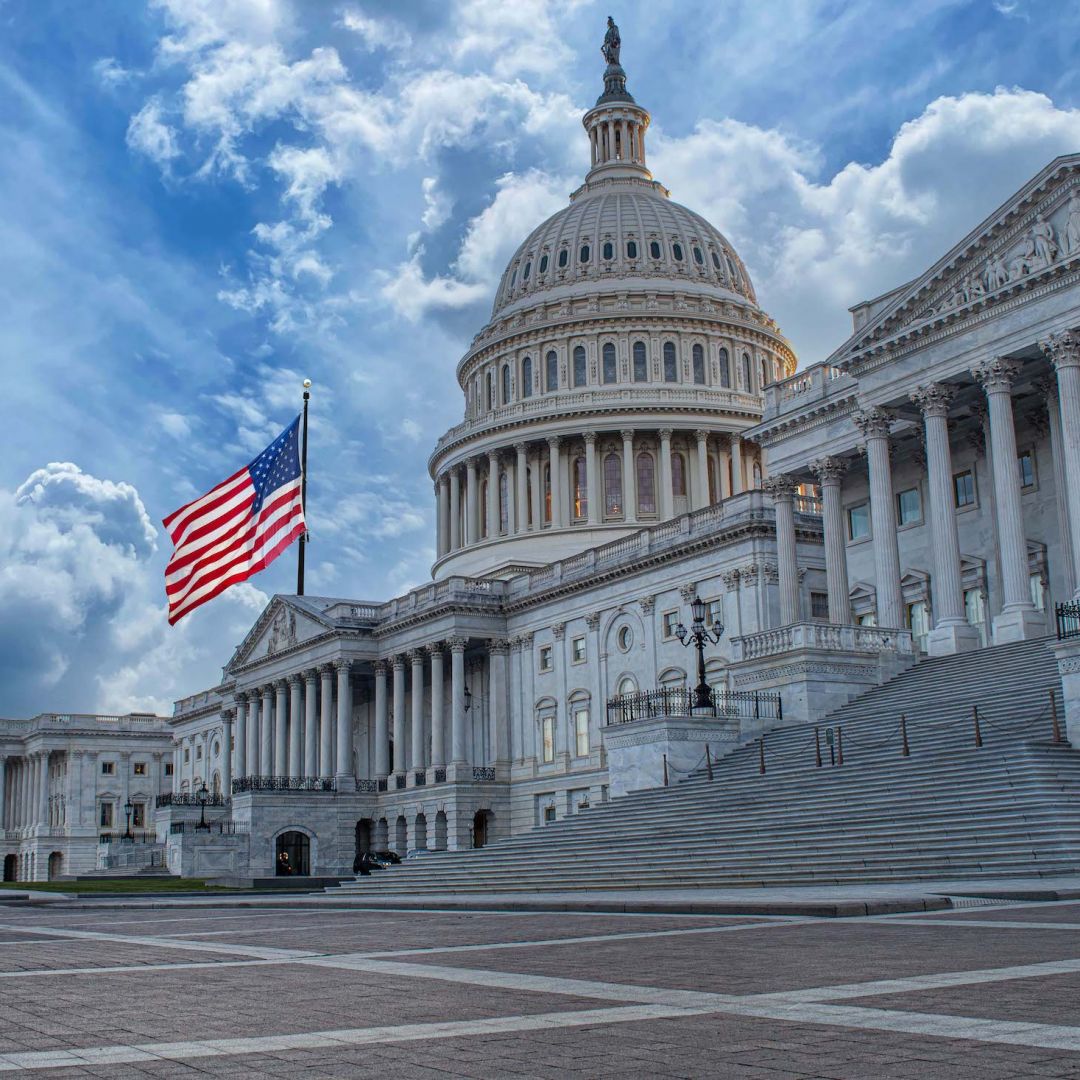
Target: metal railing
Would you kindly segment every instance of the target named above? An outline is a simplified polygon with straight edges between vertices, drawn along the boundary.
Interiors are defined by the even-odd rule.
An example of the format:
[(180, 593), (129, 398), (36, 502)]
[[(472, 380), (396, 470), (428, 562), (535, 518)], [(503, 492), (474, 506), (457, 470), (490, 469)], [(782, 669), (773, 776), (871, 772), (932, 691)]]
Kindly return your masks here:
[(196, 822), (184, 821), (170, 823), (170, 833), (174, 835), (185, 834), (195, 834), (202, 832), (217, 835), (248, 835), (251, 830), (250, 823), (243, 821), (222, 820), (207, 823), (203, 826)]
[(472, 773), (474, 781), (494, 781), (496, 778), (496, 769), (493, 767), (473, 767)]
[(99, 844), (135, 843), (144, 844), (157, 842), (156, 830), (134, 829), (127, 833), (120, 831), (107, 831), (99, 834)]
[(434, 771), (434, 783), (445, 783), (447, 780), (447, 771), (445, 767), (436, 767)]
[(1056, 624), (1058, 641), (1080, 636), (1080, 600), (1056, 604)]
[[(222, 793), (208, 793), (204, 801), (194, 794), (185, 792), (177, 793), (167, 792), (157, 796), (155, 802), (156, 808), (171, 806), (188, 806), (199, 807), (203, 805), (210, 807), (223, 807), (229, 804), (229, 798)], [(233, 791), (236, 790), (234, 781)]]
[(379, 781), (368, 779), (358, 779), (356, 782), (356, 788), (357, 792), (368, 793), (377, 793), (379, 789)]
[(780, 694), (751, 691), (710, 690), (710, 712), (694, 708), (695, 693), (692, 688), (678, 687), (665, 687), (654, 690), (616, 696), (607, 702), (607, 725), (668, 716), (709, 715), (722, 719), (771, 720), (781, 721), (783, 717)]
[(426, 770), (422, 769), (418, 770), (414, 770), (414, 786), (426, 786), (427, 778)]
[(232, 781), (232, 793), (255, 791), (336, 791), (335, 779), (330, 777), (251, 776), (238, 777)]
[(394, 774), (394, 786), (395, 790), (404, 790), (407, 785), (407, 780), (405, 774), (401, 773)]

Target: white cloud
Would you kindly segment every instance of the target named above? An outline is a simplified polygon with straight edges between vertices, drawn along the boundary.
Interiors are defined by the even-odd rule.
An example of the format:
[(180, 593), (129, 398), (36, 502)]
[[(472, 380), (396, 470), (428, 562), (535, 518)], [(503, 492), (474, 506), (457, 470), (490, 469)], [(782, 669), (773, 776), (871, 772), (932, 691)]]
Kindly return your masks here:
[(450, 44), (450, 50), (455, 60), (481, 62), (501, 78), (517, 79), (527, 74), (547, 74), (569, 67), (573, 58), (560, 33), (558, 19), (582, 4), (582, 0), (515, 0), (509, 3), (504, 0), (459, 0), (453, 13), (453, 23), (456, 33)]
[(132, 117), (127, 130), (127, 144), (131, 149), (148, 157), (162, 168), (167, 169), (171, 162), (180, 156), (176, 130), (163, 120), (162, 104), (159, 98), (153, 97)]
[(442, 226), (448, 219), (453, 207), (453, 200), (450, 195), (439, 188), (439, 182), (437, 177), (425, 177), (422, 182), (422, 189), (425, 205), (425, 210), (422, 216), (422, 223), (425, 230), (431, 232)]
[(377, 19), (355, 9), (349, 9), (342, 13), (341, 25), (358, 36), (366, 49), (370, 51), (377, 49), (386, 49), (392, 51), (401, 51), (406, 49), (412, 44), (412, 38), (406, 29), (399, 24), (389, 19)]
[(411, 322), (416, 322), (433, 309), (456, 309), (465, 307), (483, 299), (490, 291), (485, 282), (464, 282), (452, 277), (437, 275), (430, 278), (425, 277), (420, 261), (423, 251), (419, 249), (408, 262), (402, 263), (380, 289), (380, 295), (391, 303), (398, 312)]
[(109, 88), (114, 88), (130, 81), (135, 77), (135, 73), (124, 67), (114, 57), (104, 57), (97, 60), (93, 65), (92, 69), (95, 76), (102, 86)]

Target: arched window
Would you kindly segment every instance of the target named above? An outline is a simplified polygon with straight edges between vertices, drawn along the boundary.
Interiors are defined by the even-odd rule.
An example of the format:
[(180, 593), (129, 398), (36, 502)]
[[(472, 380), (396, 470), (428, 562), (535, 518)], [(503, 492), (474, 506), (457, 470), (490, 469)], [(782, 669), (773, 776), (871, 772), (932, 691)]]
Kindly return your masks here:
[(648, 380), (648, 371), (646, 346), (643, 341), (636, 341), (633, 345), (633, 378), (635, 382), (644, 382)]
[(573, 508), (575, 520), (584, 520), (588, 515), (588, 495), (586, 461), (584, 455), (578, 455), (573, 462), (574, 494)]
[(545, 361), (546, 369), (546, 390), (550, 392), (557, 391), (559, 383), (558, 376), (558, 360), (556, 351), (552, 350), (547, 353)]
[(509, 364), (504, 364), (502, 368), (501, 378), (502, 405), (510, 404), (511, 378)]
[(752, 389), (752, 382), (751, 363), (749, 354), (744, 352), (741, 359), (743, 389), (748, 391)]
[(516, 267), (512, 273), (510, 285), (511, 291), (515, 287), (516, 281), (517, 270)]
[(480, 482), (479, 489), (479, 535), (484, 538), (487, 534), (487, 528), (488, 516), (487, 512), (488, 498), (488, 482), (486, 478)]
[(543, 472), (543, 485), (544, 509), (543, 520), (549, 524), (552, 520), (551, 474), (551, 465), (545, 465)]
[(626, 255), (629, 260), (636, 260), (638, 255), (637, 246), (636, 242), (630, 239), (626, 244)]
[(759, 385), (763, 390), (770, 382), (767, 362), (765, 358), (761, 357), (759, 360)]
[(730, 361), (728, 350), (722, 346), (719, 350), (718, 357), (720, 384), (721, 388), (730, 388), (731, 384)]
[(620, 681), (618, 685), (618, 696), (625, 696), (637, 693), (637, 688), (636, 684), (631, 676), (625, 676)]
[(637, 454), (636, 463), (636, 472), (639, 515), (647, 516), (656, 514), (655, 463), (652, 454), (645, 452)]
[(661, 259), (661, 248), (659, 242), (654, 240), (650, 242), (649, 248), (651, 257), (656, 260)]
[(693, 254), (695, 261), (698, 265), (704, 265), (704, 260), (702, 251), (700, 247), (694, 245), (693, 250)]
[(602, 251), (602, 256), (605, 261), (611, 261), (614, 257), (614, 247), (612, 242), (608, 241), (603, 244)]
[(486, 374), (487, 402), (487, 408), (490, 409), (494, 407), (495, 403), (495, 394), (493, 377), (490, 370)]
[(674, 497), (685, 497), (687, 493), (686, 488), (685, 463), (682, 453), (672, 453), (671, 458), (672, 484), (672, 492)]
[(674, 342), (669, 341), (664, 343), (663, 348), (663, 359), (664, 381), (669, 382), (677, 382), (677, 371), (676, 350)]
[(579, 345), (574, 348), (573, 353), (573, 381), (575, 387), (585, 386), (587, 381), (586, 360), (586, 355), (584, 347)]
[(525, 264), (523, 275), (523, 282), (527, 282), (529, 279), (531, 271), (531, 260)]
[(533, 368), (531, 357), (528, 356), (524, 358), (522, 365), (521, 388), (521, 397), (526, 398), (532, 396)]
[(549, 258), (546, 253), (542, 255), (539, 263), (538, 272), (541, 275), (545, 274), (548, 268)]
[(722, 269), (720, 260), (715, 250), (711, 252), (711, 257), (714, 267), (718, 272)]
[(755, 460), (753, 467), (753, 487), (756, 489), (760, 489), (762, 482), (762, 472), (760, 464)]
[(615, 383), (617, 379), (616, 350), (614, 344), (610, 343), (603, 344), (602, 355), (602, 376), (604, 384), (611, 383)]
[(561, 269), (566, 268), (568, 261), (568, 249), (564, 247), (559, 251), (558, 260), (558, 267)]
[(506, 533), (509, 531), (508, 478), (507, 472), (503, 471), (499, 475), (498, 489), (499, 495), (499, 529), (500, 533)]
[(591, 253), (589, 244), (584, 244), (580, 246), (579, 256), (579, 260), (582, 265), (589, 264)]
[(705, 384), (705, 376), (704, 351), (700, 344), (694, 344), (692, 348), (692, 356), (693, 380), (695, 384)]
[(622, 464), (620, 455), (612, 452), (605, 456), (603, 466), (604, 478), (605, 516), (618, 516), (623, 514)]
[(683, 262), (683, 250), (681, 244), (674, 242), (672, 248), (673, 259), (677, 262)]

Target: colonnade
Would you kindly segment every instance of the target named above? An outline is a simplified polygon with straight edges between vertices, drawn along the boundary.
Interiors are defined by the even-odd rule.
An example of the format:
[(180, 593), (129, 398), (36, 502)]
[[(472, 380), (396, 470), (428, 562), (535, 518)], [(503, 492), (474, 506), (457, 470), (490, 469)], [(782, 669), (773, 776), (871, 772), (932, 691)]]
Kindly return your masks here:
[(20, 829), (49, 824), (49, 751), (40, 751), (24, 755), (0, 756), (0, 829)]

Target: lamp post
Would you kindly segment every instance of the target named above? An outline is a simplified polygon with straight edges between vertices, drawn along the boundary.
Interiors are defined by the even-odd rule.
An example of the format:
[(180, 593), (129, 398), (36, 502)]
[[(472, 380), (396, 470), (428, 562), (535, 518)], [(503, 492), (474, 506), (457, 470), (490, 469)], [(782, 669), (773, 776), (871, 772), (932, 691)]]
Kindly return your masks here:
[(706, 681), (705, 672), (704, 647), (707, 642), (718, 643), (725, 627), (716, 619), (711, 628), (705, 626), (705, 603), (696, 595), (691, 604), (692, 623), (689, 630), (680, 622), (676, 628), (676, 635), (684, 647), (695, 646), (698, 654), (698, 683), (693, 692), (692, 710), (703, 709), (712, 709), (711, 693)]
[(195, 826), (195, 831), (210, 831), (210, 827), (205, 818), (205, 809), (208, 797), (208, 789), (204, 779), (195, 793), (201, 808), (200, 819)]
[(130, 799), (125, 803), (126, 823), (126, 827), (123, 839), (133, 842), (134, 838), (131, 828), (131, 820), (134, 807)]

